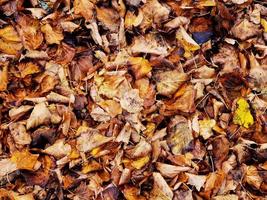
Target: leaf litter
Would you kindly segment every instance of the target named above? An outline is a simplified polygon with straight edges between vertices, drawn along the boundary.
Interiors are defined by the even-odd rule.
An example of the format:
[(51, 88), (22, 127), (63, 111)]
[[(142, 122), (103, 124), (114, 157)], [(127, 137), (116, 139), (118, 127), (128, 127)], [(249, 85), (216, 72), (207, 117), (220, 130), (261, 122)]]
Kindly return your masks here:
[(225, 200), (250, 199), (265, 199), (267, 194), (267, 11), (265, 1), (241, 0), (179, 0), (29, 0), (0, 0), (0, 198), (19, 200), (68, 199), (81, 200), (88, 199), (137, 200), (154, 199), (158, 200), (203, 199)]

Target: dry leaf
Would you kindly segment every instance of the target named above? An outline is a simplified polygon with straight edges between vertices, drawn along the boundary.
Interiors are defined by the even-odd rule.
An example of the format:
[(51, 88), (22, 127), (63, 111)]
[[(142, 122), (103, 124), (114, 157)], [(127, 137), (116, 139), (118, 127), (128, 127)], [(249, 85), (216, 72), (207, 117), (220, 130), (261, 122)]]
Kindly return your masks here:
[(140, 112), (143, 108), (142, 109), (143, 104), (143, 100), (140, 98), (139, 94), (139, 90), (135, 89), (133, 89), (131, 90), (126, 92), (122, 98), (121, 97), (120, 103), (122, 108), (131, 113), (135, 113)]
[(90, 0), (74, 0), (74, 12), (75, 14), (79, 14), (83, 16), (84, 17), (86, 21), (90, 21), (93, 17), (93, 13), (94, 5)]
[(19, 37), (17, 32), (15, 31), (14, 27), (10, 25), (11, 26), (7, 26), (1, 29), (0, 30), (0, 52), (7, 53), (5, 54), (17, 55), (21, 49), (22, 47), (21, 41)]
[(168, 96), (173, 95), (177, 90), (187, 79), (187, 75), (184, 73), (183, 73), (176, 71), (167, 71), (163, 72), (160, 72), (155, 76), (157, 81), (157, 85), (156, 83), (158, 93), (163, 95)]
[(27, 121), (27, 130), (31, 128), (34, 128), (40, 125), (47, 124), (50, 122), (51, 118), (51, 114), (45, 103), (40, 103), (36, 105), (35, 105), (33, 110), (28, 120)]
[(48, 44), (60, 44), (61, 40), (65, 39), (64, 38), (64, 37), (61, 30), (57, 27), (53, 27), (49, 24), (48, 23), (46, 24), (41, 27), (41, 31), (44, 33), (45, 37), (46, 40)]
[(260, 33), (259, 26), (256, 25), (250, 22), (246, 19), (245, 19), (239, 23), (234, 25), (234, 26), (231, 30), (232, 33), (234, 37), (238, 38), (238, 39), (242, 40), (242, 41), (252, 37), (255, 36)]
[(0, 62), (0, 91), (5, 91), (7, 89), (8, 81), (8, 65), (4, 63), (3, 66)]
[(162, 199), (171, 200), (173, 197), (173, 193), (171, 189), (170, 188), (167, 183), (161, 175), (162, 174), (158, 173), (154, 172), (153, 175), (154, 182), (152, 191), (151, 191), (150, 195), (150, 199)]
[(99, 131), (95, 130), (91, 130), (91, 131), (84, 133), (80, 134), (82, 135), (77, 138), (77, 144), (76, 146), (79, 151), (86, 152), (93, 150), (93, 149), (98, 147), (114, 139), (113, 137), (107, 137), (97, 132)]
[(59, 159), (70, 154), (71, 152), (71, 146), (65, 142), (65, 139), (60, 139), (58, 140), (52, 145), (48, 147), (44, 150), (42, 151), (45, 153), (53, 156), (58, 159)]
[(32, 170), (36, 169), (35, 168), (36, 163), (37, 165), (38, 160), (37, 160), (39, 156), (38, 154), (32, 154), (27, 150), (29, 149), (24, 149), (21, 151), (17, 151), (13, 153), (11, 158), (10, 159), (12, 162), (16, 164), (17, 169)]
[(31, 136), (26, 132), (26, 128), (22, 123), (18, 122), (17, 123), (13, 123), (9, 126), (10, 132), (12, 136), (14, 139), (15, 143), (21, 145), (25, 145), (30, 144), (32, 140), (31, 141)]
[(119, 31), (118, 30), (119, 26), (119, 14), (114, 9), (101, 7), (97, 7), (96, 10), (97, 15), (97, 19), (100, 21), (103, 26), (113, 32)]
[(145, 59), (141, 57), (130, 57), (129, 60), (131, 67), (132, 70), (137, 80), (138, 79), (139, 79), (147, 75), (152, 69), (151, 65), (148, 60)]

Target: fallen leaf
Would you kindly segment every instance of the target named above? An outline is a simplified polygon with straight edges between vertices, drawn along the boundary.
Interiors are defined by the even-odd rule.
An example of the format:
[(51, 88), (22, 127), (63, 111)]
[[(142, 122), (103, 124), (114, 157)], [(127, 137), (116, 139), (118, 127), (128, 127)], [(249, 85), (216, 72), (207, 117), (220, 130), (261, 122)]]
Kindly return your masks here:
[(94, 4), (89, 0), (74, 0), (74, 4), (73, 2), (74, 8), (74, 12), (75, 14), (79, 14), (83, 16), (84, 17), (86, 21), (90, 21), (93, 17)]
[(235, 24), (231, 30), (232, 33), (234, 37), (241, 40), (242, 41), (250, 38), (255, 36), (260, 33), (260, 30), (258, 25), (254, 25), (256, 24), (250, 22), (246, 19), (244, 19), (244, 20), (237, 24)]
[(7, 54), (16, 55), (18, 54), (22, 47), (21, 41), (19, 37), (17, 32), (16, 31), (13, 26), (10, 25), (5, 27), (1, 29), (0, 30), (0, 51)]
[(139, 94), (139, 90), (135, 89), (133, 89), (131, 90), (126, 92), (122, 98), (121, 97), (120, 103), (122, 108), (131, 113), (135, 113), (140, 112), (143, 108), (142, 109), (143, 104), (143, 100), (140, 98)]
[(171, 200), (173, 197), (173, 193), (171, 189), (170, 188), (167, 183), (161, 175), (160, 173), (154, 172), (153, 175), (154, 182), (152, 191), (151, 191), (150, 195), (150, 199), (154, 199), (152, 198), (158, 199)]
[(91, 131), (84, 133), (80, 134), (82, 135), (77, 138), (77, 144), (76, 146), (79, 151), (86, 152), (93, 150), (93, 149), (98, 147), (114, 139), (113, 137), (107, 137), (97, 132), (99, 131), (95, 130), (91, 130)]
[(104, 27), (108, 29), (112, 32), (114, 32), (118, 31), (119, 25), (119, 15), (116, 11), (115, 9), (102, 7), (97, 7), (96, 10), (97, 15), (96, 15), (98, 20), (99, 20)]
[(157, 162), (156, 165), (157, 170), (165, 177), (169, 178), (173, 178), (178, 175), (178, 174), (182, 172), (188, 171), (192, 168), (188, 167), (186, 167), (171, 165), (163, 163)]
[(130, 57), (129, 60), (129, 62), (131, 66), (132, 71), (133, 71), (136, 78), (137, 79), (143, 78), (145, 76), (152, 70), (151, 63), (150, 65), (149, 61), (141, 57)]
[(36, 19), (34, 19), (27, 15), (19, 15), (16, 20), (19, 26), (19, 32), (22, 38), (22, 42), (25, 48), (29, 50), (34, 50), (39, 48), (43, 41), (43, 35), (40, 29), (40, 25), (38, 20)]
[(21, 145), (25, 145), (30, 144), (32, 140), (31, 141), (31, 136), (26, 132), (26, 128), (22, 123), (18, 122), (16, 123), (14, 123), (10, 124), (9, 129), (11, 134), (14, 139), (15, 143)]
[(184, 150), (187, 147), (193, 138), (192, 134), (192, 130), (190, 129), (188, 120), (182, 116), (178, 115), (171, 120), (169, 125), (168, 126), (168, 133), (167, 142), (173, 154), (176, 155), (181, 154), (183, 149)]
[(252, 115), (251, 114), (249, 109), (250, 107), (246, 100), (243, 98), (241, 98), (237, 100), (237, 109), (235, 110), (233, 120), (234, 124), (237, 124), (246, 128), (248, 128), (252, 125), (254, 124), (254, 120)]
[(8, 81), (8, 66), (5, 62), (3, 65), (0, 63), (0, 91), (5, 91), (7, 89)]
[(67, 142), (66, 144), (65, 139), (60, 139), (58, 140), (52, 145), (48, 147), (44, 150), (42, 151), (45, 153), (53, 156), (58, 159), (59, 159), (70, 154), (71, 152), (71, 147)]
[(157, 92), (162, 95), (169, 96), (174, 94), (178, 89), (188, 78), (188, 76), (184, 73), (179, 72), (175, 70), (171, 71), (160, 72), (155, 75), (157, 82), (156, 84), (157, 88)]
[(10, 159), (12, 162), (16, 164), (17, 169), (32, 170), (36, 169), (35, 168), (35, 166), (38, 161), (39, 154), (31, 154), (28, 149), (24, 149), (21, 151), (17, 151), (13, 153), (11, 158)]
[(61, 40), (65, 39), (64, 38), (62, 31), (57, 27), (53, 27), (49, 24), (48, 23), (46, 24), (41, 27), (41, 31), (44, 33), (46, 41), (49, 44), (60, 44)]
[(40, 103), (36, 105), (35, 105), (33, 110), (28, 120), (27, 121), (27, 126), (26, 124), (27, 130), (33, 128), (37, 127), (37, 126), (50, 123), (51, 118), (51, 114), (45, 103)]
[(189, 173), (185, 173), (186, 175), (187, 177), (188, 175), (188, 179), (187, 183), (190, 185), (191, 185), (195, 186), (198, 191), (200, 191), (200, 190), (204, 185), (206, 181), (206, 178), (208, 178), (204, 175), (197, 175)]
[(202, 120), (199, 120), (199, 126), (200, 130), (199, 134), (205, 139), (207, 139), (213, 135), (212, 128), (216, 125), (216, 121), (213, 119), (206, 119)]

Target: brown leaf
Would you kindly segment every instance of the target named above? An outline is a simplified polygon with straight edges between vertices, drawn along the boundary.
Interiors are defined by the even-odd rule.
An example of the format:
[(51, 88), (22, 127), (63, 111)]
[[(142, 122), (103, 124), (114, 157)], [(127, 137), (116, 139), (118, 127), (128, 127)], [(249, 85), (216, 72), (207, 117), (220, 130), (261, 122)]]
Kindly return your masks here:
[(161, 175), (162, 174), (154, 172), (153, 175), (154, 182), (152, 191), (151, 191), (150, 195), (150, 199), (154, 199), (152, 198), (159, 199), (166, 199), (171, 200), (173, 197), (173, 193), (171, 189), (170, 188), (167, 183)]
[(39, 155), (37, 154), (31, 154), (28, 149), (24, 149), (21, 151), (17, 151), (13, 153), (11, 158), (10, 159), (12, 162), (16, 164), (17, 169), (34, 170), (35, 168), (35, 166), (38, 161), (37, 158), (38, 160)]
[(39, 21), (36, 19), (34, 19), (27, 15), (19, 15), (16, 19), (19, 26), (19, 34), (21, 35), (23, 44), (26, 49), (30, 50), (34, 50), (38, 48), (39, 48), (43, 41), (43, 35), (40, 30), (40, 28)]
[(8, 67), (7, 63), (0, 63), (0, 91), (5, 91), (7, 89), (8, 81)]
[(0, 52), (7, 53), (5, 54), (17, 55), (21, 49), (22, 47), (21, 41), (19, 37), (17, 32), (16, 31), (13, 26), (10, 25), (5, 27), (1, 29), (0, 30)]
[(44, 33), (46, 41), (49, 44), (60, 44), (61, 40), (65, 39), (64, 38), (62, 31), (59, 27), (53, 27), (49, 24), (48, 23), (46, 24), (41, 27), (41, 31)]
[(35, 106), (28, 120), (27, 121), (27, 129), (34, 128), (40, 125), (46, 124), (50, 123), (51, 118), (51, 114), (45, 103), (40, 103), (36, 105)]
[(114, 137), (108, 137), (104, 136), (101, 134), (96, 130), (91, 130), (91, 131), (84, 133), (80, 134), (82, 135), (77, 138), (77, 144), (76, 146), (79, 151), (86, 152), (93, 150), (93, 149), (102, 145), (114, 139), (112, 138)]
[(143, 108), (142, 109), (143, 104), (143, 100), (140, 98), (139, 94), (139, 90), (135, 89), (133, 89), (131, 90), (126, 92), (120, 101), (121, 107), (127, 111), (131, 113), (135, 113), (140, 112)]
[(111, 32), (115, 32), (118, 31), (119, 25), (119, 14), (114, 9), (110, 8), (100, 7), (98, 7), (96, 8), (97, 18), (105, 28), (109, 29)]
[(75, 14), (79, 14), (83, 16), (84, 17), (86, 21), (90, 21), (93, 17), (94, 4), (89, 0), (74, 0), (74, 12)]
[(17, 123), (13, 123), (9, 125), (10, 132), (12, 136), (13, 137), (16, 144), (22, 145), (26, 145), (31, 143), (31, 136), (26, 132), (26, 128), (22, 123), (18, 122)]

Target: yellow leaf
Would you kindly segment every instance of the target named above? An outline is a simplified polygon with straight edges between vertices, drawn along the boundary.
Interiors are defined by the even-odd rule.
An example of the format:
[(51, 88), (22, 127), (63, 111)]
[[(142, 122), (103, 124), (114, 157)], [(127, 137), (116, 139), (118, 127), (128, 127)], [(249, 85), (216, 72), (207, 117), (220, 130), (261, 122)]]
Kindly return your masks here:
[(64, 39), (64, 37), (61, 30), (57, 28), (53, 27), (52, 28), (50, 24), (46, 24), (41, 27), (41, 31), (45, 34), (45, 38), (48, 44), (60, 44), (60, 41)]
[(96, 171), (102, 169), (102, 167), (99, 163), (94, 160), (92, 160), (92, 161), (84, 165), (82, 169), (82, 173), (86, 174), (87, 173), (94, 171)]
[(140, 169), (146, 165), (149, 161), (150, 160), (149, 156), (144, 156), (146, 157), (142, 157), (138, 159), (131, 162), (132, 167), (133, 167), (139, 170)]
[(267, 21), (265, 19), (261, 19), (260, 22), (263, 28), (264, 28), (264, 32), (267, 32)]
[(137, 79), (139, 79), (147, 75), (152, 69), (151, 65), (148, 60), (142, 57), (131, 57), (130, 56), (129, 61), (132, 66), (131, 67), (133, 71), (136, 78)]
[(40, 70), (38, 66), (37, 65), (30, 62), (25, 64), (23, 62), (21, 65), (20, 63), (19, 68), (21, 72), (21, 78), (24, 78), (28, 75), (34, 74), (39, 72)]
[(183, 27), (181, 27), (178, 32), (176, 36), (176, 37), (178, 40), (183, 46), (186, 52), (187, 51), (195, 51), (199, 49), (200, 49), (200, 47), (189, 35)]
[(37, 160), (39, 156), (39, 154), (32, 154), (27, 150), (29, 149), (25, 149), (21, 151), (17, 151), (12, 154), (11, 161), (17, 165), (17, 169), (34, 170), (34, 167), (37, 162)]
[(93, 14), (94, 4), (88, 0), (75, 0), (74, 3), (74, 12), (75, 14), (79, 14), (83, 16), (86, 20), (87, 21), (91, 20), (93, 16)]
[(4, 64), (2, 67), (0, 64), (0, 91), (3, 91), (7, 89), (8, 79), (8, 65), (4, 63)]
[(1, 29), (0, 30), (0, 38), (2, 38), (4, 40), (12, 42), (19, 42), (21, 41), (17, 33), (13, 27), (11, 26), (6, 26), (5, 28)]
[(252, 124), (253, 126), (254, 120), (252, 114), (251, 114), (249, 109), (250, 107), (246, 100), (244, 98), (240, 98), (237, 102), (237, 106), (238, 106), (234, 114), (233, 123), (236, 124), (237, 124), (246, 128), (249, 128)]
[(12, 26), (8, 26), (0, 30), (0, 52), (5, 52), (3, 53), (14, 55), (18, 54), (19, 51), (22, 47), (21, 41), (17, 33), (13, 27)]
[(216, 6), (216, 4), (215, 0), (202, 0), (198, 2), (197, 7), (201, 8), (204, 7), (211, 7)]
[(101, 101), (99, 104), (99, 106), (101, 106), (111, 117), (115, 117), (120, 114), (122, 113), (122, 109), (119, 103), (113, 100), (103, 100), (105, 101)]

